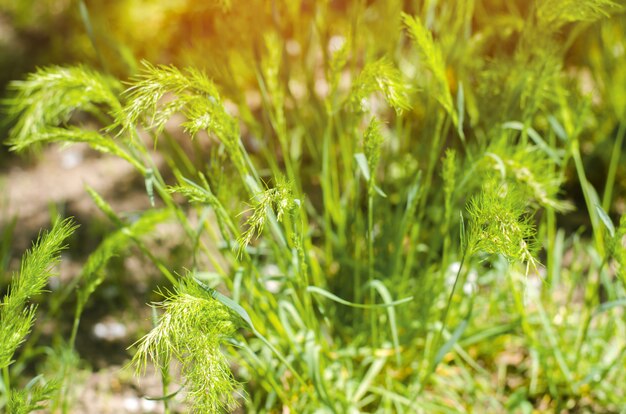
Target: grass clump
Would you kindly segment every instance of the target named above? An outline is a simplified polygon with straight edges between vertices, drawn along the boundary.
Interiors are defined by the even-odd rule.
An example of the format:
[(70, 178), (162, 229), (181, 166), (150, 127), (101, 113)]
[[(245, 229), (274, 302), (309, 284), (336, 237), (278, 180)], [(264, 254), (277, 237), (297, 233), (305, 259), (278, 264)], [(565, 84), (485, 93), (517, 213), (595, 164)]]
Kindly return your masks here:
[(526, 210), (527, 206), (525, 194), (513, 187), (500, 186), (494, 183), (487, 183), (478, 196), (471, 199), (468, 206), (469, 226), (467, 237), (467, 254), (472, 255), (479, 252), (484, 252), (490, 254), (500, 254), (512, 262), (524, 262), (528, 264), (527, 272), (532, 269), (537, 270), (537, 262), (533, 253), (536, 243), (535, 239), (536, 231)]
[(7, 408), (9, 412), (22, 413), (27, 413), (39, 408), (50, 396), (56, 388), (55, 382), (47, 382), (41, 383), (40, 378), (35, 378), (25, 389), (10, 389), (9, 367), (14, 361), (13, 357), (18, 348), (27, 338), (35, 322), (37, 306), (32, 300), (43, 292), (50, 278), (55, 272), (54, 268), (60, 260), (60, 253), (65, 247), (65, 241), (77, 227), (71, 219), (56, 221), (50, 231), (42, 234), (34, 244), (32, 249), (26, 252), (22, 258), (19, 274), (14, 275), (0, 306), (0, 365), (3, 375), (4, 395), (8, 395)]
[(49, 279), (53, 274), (53, 269), (60, 259), (60, 252), (65, 247), (63, 243), (72, 233), (76, 228), (71, 220), (63, 220), (56, 223), (50, 232), (43, 235), (35, 244), (32, 250), (27, 252), (23, 257), (19, 274), (13, 277), (7, 293), (4, 297), (0, 311), (0, 341), (3, 345), (0, 355), (0, 368), (3, 369), (7, 367), (13, 362), (11, 358), (20, 344), (24, 341), (34, 322), (37, 306), (28, 302), (31, 298), (42, 293)]
[(229, 309), (202, 289), (192, 278), (188, 277), (182, 280), (173, 292), (164, 293), (165, 300), (156, 305), (164, 312), (159, 318), (156, 327), (137, 344), (137, 351), (133, 360), (140, 371), (146, 365), (148, 356), (160, 370), (168, 370), (173, 357), (181, 362), (183, 375), (185, 379), (187, 398), (190, 402), (192, 412), (203, 413), (234, 409), (237, 405), (236, 396), (237, 384), (232, 375), (227, 358), (220, 349), (220, 345), (233, 336), (237, 326), (235, 317)]
[[(239, 405), (251, 412), (539, 412), (616, 411), (622, 402), (626, 341), (623, 317), (624, 285), (615, 266), (623, 266), (623, 218), (617, 228), (612, 222), (624, 214), (620, 157), (601, 148), (622, 149), (611, 141), (616, 133), (623, 138), (623, 121), (614, 97), (591, 97), (582, 90), (579, 65), (591, 73), (595, 86), (612, 79), (596, 65), (611, 58), (602, 45), (606, 37), (625, 48), (623, 39), (606, 34), (609, 13), (620, 11), (610, 0), (511, 2), (478, 0), (457, 5), (452, 2), (346, 2), (344, 11), (324, 1), (299, 8), (278, 3), (269, 15), (263, 2), (251, 1), (248, 8), (273, 21), (256, 44), (214, 47), (225, 67), (204, 64), (204, 69), (144, 63), (122, 92), (118, 82), (86, 69), (49, 68), (13, 84), (14, 97), (7, 102), (15, 123), (8, 141), (16, 151), (43, 142), (80, 142), (128, 161), (144, 180), (152, 208), (132, 223), (123, 220), (103, 198), (89, 189), (95, 203), (117, 227), (87, 260), (78, 287), (73, 337), (86, 305), (106, 277), (106, 264), (114, 255), (133, 244), (160, 271), (164, 300), (155, 305), (155, 327), (130, 349), (140, 372), (150, 358), (162, 374), (164, 410), (171, 411), (170, 364), (179, 364), (184, 381), (184, 399), (192, 412), (231, 412)], [(141, 238), (159, 223), (173, 222), (185, 239), (185, 265), (172, 265)], [(234, 2), (222, 17), (240, 23)], [(607, 170), (599, 181), (591, 152)], [(383, 36), (376, 18), (383, 16), (391, 35)], [(52, 97), (53, 110), (31, 97)], [(165, 157), (166, 168), (156, 163), (154, 151)], [(575, 54), (582, 43), (594, 53)], [(85, 92), (73, 99), (76, 87)]]

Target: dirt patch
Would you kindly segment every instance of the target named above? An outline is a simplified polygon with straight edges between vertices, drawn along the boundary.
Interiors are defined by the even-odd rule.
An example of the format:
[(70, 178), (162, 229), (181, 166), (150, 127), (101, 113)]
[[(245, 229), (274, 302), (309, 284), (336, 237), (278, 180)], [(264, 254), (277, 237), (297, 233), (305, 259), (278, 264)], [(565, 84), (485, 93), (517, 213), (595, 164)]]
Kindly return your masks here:
[(49, 226), (51, 205), (79, 217), (103, 217), (85, 190), (85, 186), (90, 186), (114, 207), (115, 211), (129, 211), (149, 208), (149, 200), (145, 190), (142, 191), (143, 180), (130, 164), (121, 159), (96, 153), (84, 145), (80, 144), (66, 148), (55, 146), (47, 147), (36, 164), (31, 166), (18, 162), (8, 168), (0, 177), (0, 189), (2, 189), (2, 206), (0, 218), (0, 226), (6, 225), (9, 220), (16, 219), (17, 223), (14, 244), (14, 248), (22, 248), (27, 246), (40, 229)]

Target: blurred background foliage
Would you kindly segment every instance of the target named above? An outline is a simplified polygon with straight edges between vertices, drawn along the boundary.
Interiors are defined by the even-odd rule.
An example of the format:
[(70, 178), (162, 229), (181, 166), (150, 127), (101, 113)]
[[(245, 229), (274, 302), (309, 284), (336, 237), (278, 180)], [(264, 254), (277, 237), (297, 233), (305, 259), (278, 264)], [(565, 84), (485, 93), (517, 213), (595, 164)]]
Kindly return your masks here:
[[(570, 100), (570, 107), (583, 106), (585, 97), (592, 96), (592, 116), (587, 119), (587, 132), (583, 151), (597, 166), (597, 177), (589, 177), (593, 184), (600, 185), (614, 148), (611, 142), (626, 114), (625, 13), (617, 13), (598, 22), (572, 24), (567, 21), (577, 19), (575, 6), (571, 16), (561, 16), (558, 23), (546, 12), (542, 31), (536, 21), (542, 13), (534, 13), (535, 3), (524, 0), (473, 0), (461, 2), (434, 0), (412, 1), (337, 1), (219, 0), (203, 2), (195, 0), (0, 0), (0, 87), (4, 88), (8, 81), (22, 78), (37, 67), (53, 64), (84, 63), (125, 79), (137, 72), (140, 61), (198, 67), (206, 71), (223, 90), (224, 95), (238, 103), (247, 102), (252, 113), (240, 115), (248, 122), (261, 104), (257, 80), (267, 48), (273, 42), (282, 49), (282, 67), (288, 106), (299, 100), (322, 106), (329, 55), (349, 37), (353, 55), (350, 60), (352, 66), (374, 57), (389, 56), (397, 60), (405, 73), (414, 73), (416, 87), (422, 90), (428, 73), (419, 73), (407, 39), (401, 40), (400, 10), (421, 17), (442, 49), (448, 83), (454, 97), (462, 83), (471, 127), (479, 134), (489, 134), (489, 124), (514, 119), (522, 105), (528, 110), (549, 106), (559, 99)], [(413, 110), (416, 124), (426, 118), (426, 108), (417, 106)], [(552, 84), (530, 85), (537, 79), (546, 84), (545, 79), (552, 79)], [(526, 105), (527, 99), (536, 99), (536, 105)], [(536, 72), (535, 80), (527, 75), (529, 70)], [(527, 90), (536, 90), (536, 96), (528, 96)], [(305, 110), (299, 122), (307, 121)], [(621, 170), (617, 178), (625, 180)]]

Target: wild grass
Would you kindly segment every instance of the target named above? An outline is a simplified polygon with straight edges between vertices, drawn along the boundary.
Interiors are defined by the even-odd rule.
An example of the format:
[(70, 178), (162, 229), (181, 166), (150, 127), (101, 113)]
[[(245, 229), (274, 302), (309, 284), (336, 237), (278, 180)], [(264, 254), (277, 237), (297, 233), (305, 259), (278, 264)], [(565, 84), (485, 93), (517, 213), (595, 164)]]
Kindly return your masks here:
[[(144, 178), (153, 207), (132, 224), (119, 216), (100, 195), (89, 189), (93, 200), (117, 228), (88, 259), (80, 277), (64, 291), (78, 296), (72, 339), (66, 346), (72, 349), (84, 306), (107, 275), (106, 262), (118, 251), (133, 243), (162, 272), (163, 301), (155, 305), (155, 328), (130, 348), (139, 369), (151, 360), (162, 373), (164, 409), (170, 412), (170, 399), (186, 399), (190, 412), (221, 412), (241, 406), (248, 412), (564, 412), (619, 412), (624, 409), (626, 340), (624, 314), (625, 219), (613, 223), (622, 213), (624, 172), (618, 167), (624, 133), (624, 94), (612, 91), (625, 84), (614, 61), (623, 62), (624, 38), (615, 32), (624, 25), (619, 4), (606, 0), (499, 3), (474, 0), (458, 8), (451, 2), (348, 2), (341, 13), (325, 2), (315, 2), (313, 14), (300, 17), (286, 4), (277, 5), (275, 26), (266, 28), (261, 44), (215, 50), (230, 72), (146, 63), (125, 84), (87, 67), (48, 67), (12, 84), (6, 108), (15, 122), (7, 143), (16, 151), (51, 142), (86, 143), (96, 150), (126, 159)], [(170, 267), (141, 237), (162, 221), (175, 221), (190, 242), (187, 269)], [(588, 147), (607, 145), (611, 148), (604, 188), (589, 179)], [(190, 140), (209, 140), (205, 154), (188, 154), (168, 131), (175, 114), (185, 118), (179, 125)], [(586, 95), (571, 60), (577, 58), (594, 79), (599, 97)], [(169, 390), (169, 365), (174, 360), (181, 366), (185, 390)], [(152, 148), (164, 154), (170, 171), (158, 170)], [(260, 106), (252, 109), (245, 98), (247, 91), (259, 92)], [(378, 32), (375, 16), (387, 16), (385, 32)], [(45, 399), (49, 393), (33, 387), (31, 400)], [(287, 39), (280, 24), (297, 26)], [(584, 57), (572, 53), (579, 43), (586, 46)], [(5, 369), (5, 391), (12, 375)]]
[(17, 349), (26, 339), (35, 321), (37, 305), (31, 302), (32, 298), (42, 293), (47, 284), (48, 280), (54, 273), (54, 265), (60, 261), (60, 252), (65, 248), (64, 243), (76, 228), (73, 222), (69, 219), (55, 221), (50, 233), (44, 233), (33, 246), (32, 250), (25, 253), (22, 259), (19, 273), (13, 276), (8, 290), (1, 303), (0, 312), (0, 342), (2, 346), (0, 353), (0, 367), (3, 373), (3, 386), (4, 394), (8, 397), (5, 403), (8, 412), (26, 413), (41, 407), (41, 403), (49, 398), (55, 387), (55, 382), (47, 382), (41, 383), (40, 378), (35, 378), (23, 389), (11, 389), (11, 382), (9, 366), (15, 362), (13, 357)]

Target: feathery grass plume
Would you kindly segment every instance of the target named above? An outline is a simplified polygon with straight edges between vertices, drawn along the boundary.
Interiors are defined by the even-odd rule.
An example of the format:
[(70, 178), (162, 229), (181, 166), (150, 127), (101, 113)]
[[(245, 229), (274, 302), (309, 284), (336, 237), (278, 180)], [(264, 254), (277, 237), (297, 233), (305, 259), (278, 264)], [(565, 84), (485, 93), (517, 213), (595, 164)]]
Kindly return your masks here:
[(38, 144), (42, 144), (58, 142), (63, 143), (85, 143), (95, 150), (104, 153), (115, 155), (127, 161), (134, 166), (137, 170), (141, 172), (145, 171), (145, 167), (123, 149), (113, 140), (97, 132), (70, 126), (66, 128), (58, 127), (48, 127), (37, 132), (36, 134), (28, 135), (19, 140), (9, 139), (10, 146), (11, 151), (22, 151), (26, 148)]
[(28, 76), (26, 80), (10, 82), (8, 89), (12, 93), (11, 97), (3, 101), (9, 118), (15, 120), (15, 124), (9, 132), (9, 142), (15, 149), (21, 149), (25, 147), (21, 142), (46, 132), (49, 128), (64, 124), (69, 121), (72, 114), (76, 111), (84, 111), (90, 113), (99, 114), (103, 113), (101, 106), (105, 107), (103, 112), (111, 114), (118, 112), (121, 108), (116, 94), (122, 90), (119, 82), (84, 66), (68, 67), (54, 66), (40, 69)]
[(405, 13), (401, 13), (404, 24), (415, 44), (423, 60), (423, 64), (432, 74), (434, 78), (434, 96), (444, 108), (451, 117), (456, 125), (458, 121), (458, 117), (454, 107), (452, 96), (449, 88), (446, 76), (446, 68), (441, 49), (433, 39), (431, 32), (424, 26), (420, 20)]
[(247, 228), (238, 241), (239, 249), (244, 249), (252, 240), (255, 236), (259, 236), (263, 230), (270, 211), (276, 213), (276, 220), (280, 222), (285, 214), (290, 212), (298, 206), (298, 202), (293, 196), (290, 184), (286, 181), (284, 177), (279, 177), (275, 187), (266, 190), (258, 194), (255, 198), (251, 209), (252, 213), (246, 221), (245, 225)]
[(158, 325), (137, 343), (138, 350), (133, 359), (138, 371), (145, 369), (148, 356), (158, 368), (167, 368), (174, 357), (181, 365), (187, 391), (186, 397), (190, 403), (192, 412), (199, 413), (231, 412), (237, 405), (235, 394), (238, 384), (233, 377), (227, 360), (219, 348), (225, 340), (233, 336), (238, 326), (236, 317), (221, 303), (200, 287), (190, 276), (180, 282), (173, 292), (165, 292), (165, 301), (155, 304), (165, 312), (159, 319)]
[(54, 381), (43, 382), (40, 375), (32, 380), (23, 389), (15, 390), (11, 390), (7, 403), (7, 412), (13, 414), (27, 414), (37, 410), (41, 410), (45, 409), (44, 403), (50, 400), (58, 389), (59, 384)]
[(553, 209), (560, 212), (570, 211), (572, 208), (571, 203), (558, 198), (562, 182), (562, 178), (555, 169), (555, 160), (535, 145), (512, 145), (507, 139), (495, 141), (488, 149), (483, 158), (478, 161), (478, 170), (489, 176), (498, 175), (504, 180), (515, 184), (518, 190), (523, 192), (526, 196), (528, 201), (537, 206)]
[(245, 161), (240, 147), (238, 122), (227, 113), (215, 84), (202, 72), (192, 68), (188, 68), (182, 71), (175, 67), (163, 65), (155, 66), (147, 62), (143, 62), (144, 68), (140, 75), (133, 79), (131, 87), (124, 92), (127, 103), (116, 117), (117, 124), (125, 129), (134, 128), (140, 121), (144, 121), (146, 127), (161, 132), (172, 115), (179, 112), (187, 119), (182, 125), (187, 133), (194, 137), (199, 131), (206, 131), (215, 135), (225, 147), (235, 165), (242, 175), (246, 175)]
[[(165, 124), (174, 113), (182, 112), (188, 120), (183, 125), (192, 136), (202, 130), (209, 130), (215, 133), (225, 144), (238, 139), (238, 135), (236, 122), (226, 113), (216, 86), (204, 73), (192, 68), (188, 68), (182, 71), (173, 66), (160, 65), (156, 66), (144, 61), (142, 73), (131, 81), (131, 87), (124, 92), (127, 103), (118, 115), (118, 122), (126, 128), (131, 128), (144, 118), (147, 122), (146, 126), (155, 129), (159, 132), (164, 128)], [(167, 94), (172, 94), (171, 99), (165, 99)]]
[(203, 186), (198, 185), (198, 184), (179, 175), (178, 179), (180, 184), (176, 186), (170, 186), (167, 190), (171, 193), (178, 193), (182, 195), (191, 203), (207, 204), (212, 208), (216, 215), (219, 228), (223, 238), (227, 240), (238, 236), (238, 231), (225, 207), (213, 192), (207, 180), (201, 172), (200, 176)]
[(391, 107), (399, 114), (406, 110), (410, 109), (409, 95), (409, 87), (403, 79), (401, 72), (386, 58), (382, 58), (378, 60), (367, 64), (354, 82), (348, 100), (352, 108), (357, 111), (367, 112), (367, 99), (373, 92), (380, 92)]
[(611, 12), (618, 11), (620, 8), (619, 4), (611, 0), (541, 0), (536, 2), (537, 6), (536, 10), (536, 14), (539, 24), (546, 28), (555, 31), (567, 23), (579, 21), (594, 21), (609, 16)]
[(381, 133), (381, 124), (374, 116), (371, 120), (364, 134), (363, 141), (363, 145), (365, 157), (366, 158), (369, 172), (369, 177), (368, 182), (370, 193), (374, 192), (375, 185), (376, 169), (379, 162), (381, 151), (381, 146), (384, 141), (384, 138)]
[(377, 166), (380, 158), (381, 146), (384, 141), (384, 139), (381, 133), (381, 123), (376, 118), (372, 118), (364, 134), (363, 143), (364, 151), (370, 171), (373, 172)]
[(41, 235), (31, 250), (27, 251), (22, 258), (20, 273), (14, 275), (8, 290), (0, 306), (0, 369), (5, 368), (12, 363), (11, 357), (29, 332), (34, 322), (37, 305), (28, 303), (30, 299), (43, 291), (49, 279), (54, 273), (54, 266), (60, 261), (60, 253), (65, 247), (64, 242), (73, 232), (77, 227), (71, 219), (56, 220), (50, 231)]
[(467, 209), (469, 217), (469, 228), (466, 238), (467, 254), (470, 256), (479, 252), (502, 255), (510, 262), (524, 262), (527, 266), (527, 273), (531, 268), (537, 268), (538, 263), (534, 255), (536, 231), (527, 210), (527, 205), (523, 191), (519, 191), (513, 183), (503, 185), (492, 179), (484, 185), (480, 194), (470, 199)]

